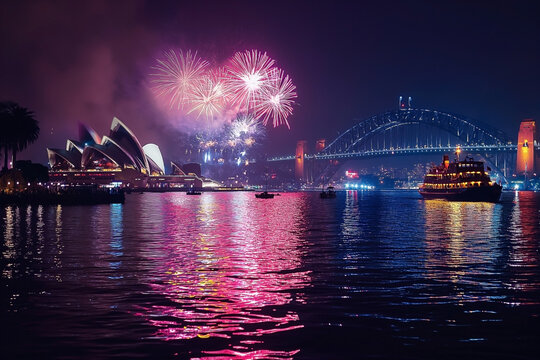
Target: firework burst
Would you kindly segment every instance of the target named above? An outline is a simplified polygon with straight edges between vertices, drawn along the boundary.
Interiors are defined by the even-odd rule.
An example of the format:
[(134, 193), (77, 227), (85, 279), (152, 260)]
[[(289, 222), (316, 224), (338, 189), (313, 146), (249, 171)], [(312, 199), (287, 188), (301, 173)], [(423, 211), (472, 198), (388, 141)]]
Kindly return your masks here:
[(151, 74), (155, 92), (157, 96), (163, 97), (169, 101), (171, 108), (176, 108), (180, 114), (193, 119), (220, 120), (216, 124), (227, 123), (236, 118), (232, 123), (232, 131), (252, 131), (254, 124), (261, 128), (260, 122), (266, 125), (271, 118), (274, 127), (283, 124), (289, 126), (288, 117), (292, 114), (296, 96), (296, 89), (288, 75), (273, 65), (275, 61), (266, 54), (256, 50), (238, 52), (229, 60), (224, 68), (212, 68), (207, 61), (200, 59), (195, 52), (187, 52), (169, 50), (152, 68), (156, 71)]
[(169, 50), (171, 51), (165, 53), (165, 59), (157, 59), (157, 65), (152, 68), (157, 71), (154, 75), (155, 91), (160, 95), (168, 96), (171, 108), (175, 106), (179, 109), (182, 109), (186, 103), (190, 102), (195, 88), (199, 85), (209, 64), (208, 62), (197, 57), (197, 52), (192, 53), (189, 49), (187, 52)]
[(256, 107), (257, 100), (267, 85), (272, 67), (274, 62), (266, 53), (262, 53), (256, 50), (251, 51), (237, 52), (230, 61), (227, 67), (227, 71), (229, 76), (228, 82), (231, 90), (234, 94), (233, 102), (240, 106), (240, 110), (248, 111), (252, 108)]
[(275, 127), (285, 123), (289, 129), (290, 126), (287, 120), (288, 116), (292, 114), (293, 110), (294, 99), (297, 98), (296, 89), (288, 75), (285, 75), (283, 71), (279, 69), (274, 69), (269, 77), (269, 81), (263, 90), (258, 102), (257, 111), (257, 117), (262, 119), (264, 125), (268, 124), (268, 119), (272, 119), (273, 127)]
[(228, 92), (225, 86), (223, 78), (218, 74), (212, 73), (201, 80), (194, 85), (191, 94), (190, 102), (191, 108), (188, 112), (188, 114), (192, 113), (196, 113), (198, 119), (202, 114), (208, 119), (212, 119), (221, 114), (227, 102), (228, 96)]
[(231, 139), (238, 139), (244, 136), (255, 136), (257, 137), (264, 134), (264, 129), (259, 122), (253, 115), (249, 114), (242, 114), (237, 117), (237, 119), (231, 123), (230, 128), (229, 135)]

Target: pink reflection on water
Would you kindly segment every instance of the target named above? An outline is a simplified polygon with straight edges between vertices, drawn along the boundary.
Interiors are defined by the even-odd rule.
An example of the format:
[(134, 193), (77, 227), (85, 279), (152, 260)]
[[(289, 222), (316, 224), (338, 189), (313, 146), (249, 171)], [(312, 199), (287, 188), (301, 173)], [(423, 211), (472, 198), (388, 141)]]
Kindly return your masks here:
[(205, 193), (198, 198), (173, 193), (160, 195), (161, 202), (144, 221), (163, 235), (161, 241), (151, 243), (145, 251), (149, 266), (144, 273), (150, 276), (146, 280), (153, 293), (165, 296), (167, 301), (142, 307), (138, 314), (144, 317), (157, 328), (154, 336), (166, 340), (218, 337), (227, 338), (236, 337), (247, 346), (244, 352), (229, 349), (206, 353), (210, 355), (239, 356), (246, 358), (262, 358), (266, 356), (292, 356), (290, 352), (273, 352), (269, 350), (252, 350), (249, 345), (261, 346), (261, 335), (303, 328), (297, 313), (283, 310), (280, 306), (293, 302), (303, 303), (305, 297), (301, 290), (310, 284), (309, 272), (302, 270), (303, 241), (297, 236), (301, 234), (306, 197), (302, 194), (286, 194), (271, 200), (255, 199), (252, 193)]
[(210, 357), (205, 357), (197, 358), (202, 360), (209, 359), (215, 360), (228, 359), (277, 359), (290, 358), (299, 352), (299, 350), (289, 351), (280, 351), (262, 350), (245, 352), (243, 353), (238, 351), (228, 350), (224, 350), (220, 351), (205, 351), (204, 354), (215, 355)]

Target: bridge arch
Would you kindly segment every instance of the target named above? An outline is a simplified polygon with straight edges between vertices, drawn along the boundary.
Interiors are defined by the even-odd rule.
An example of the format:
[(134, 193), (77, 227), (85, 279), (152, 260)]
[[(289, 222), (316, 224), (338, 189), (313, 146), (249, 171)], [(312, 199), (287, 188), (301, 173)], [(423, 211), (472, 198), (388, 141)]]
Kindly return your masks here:
[(318, 154), (325, 155), (352, 153), (360, 151), (359, 146), (368, 139), (384, 132), (398, 127), (419, 125), (437, 129), (458, 140), (461, 145), (468, 146), (491, 145), (504, 145), (510, 143), (509, 138), (505, 133), (486, 124), (458, 115), (435, 110), (406, 108), (390, 111), (370, 117), (356, 124), (341, 134)]

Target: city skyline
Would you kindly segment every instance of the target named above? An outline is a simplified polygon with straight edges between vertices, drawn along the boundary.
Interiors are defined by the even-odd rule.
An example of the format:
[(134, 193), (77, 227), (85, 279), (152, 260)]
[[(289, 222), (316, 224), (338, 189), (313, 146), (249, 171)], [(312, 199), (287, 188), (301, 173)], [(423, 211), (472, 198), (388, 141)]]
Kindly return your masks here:
[(537, 359), (540, 348), (540, 135), (540, 1), (522, 0), (297, 1), (211, 0), (4, 0), (0, 14), (2, 80), (0, 84), (0, 302), (2, 359), (356, 359)]
[(7, 5), (7, 18), (2, 21), (2, 37), (10, 51), (3, 54), (5, 68), (10, 69), (0, 87), (0, 96), (34, 110), (42, 128), (41, 137), (21, 155), (42, 163), (46, 162), (45, 147), (60, 146), (64, 139), (75, 133), (78, 121), (102, 129), (115, 116), (127, 121), (144, 143), (159, 143), (166, 153), (172, 154), (177, 143), (178, 120), (168, 119), (152, 98), (148, 82), (149, 69), (157, 57), (169, 48), (192, 49), (216, 64), (222, 63), (233, 52), (254, 48), (268, 52), (289, 74), (297, 87), (298, 99), (290, 120), (291, 130), (284, 127), (269, 130), (264, 149), (271, 154), (292, 152), (297, 140), (306, 139), (311, 142), (321, 137), (331, 140), (358, 121), (396, 107), (398, 96), (412, 96), (414, 106), (453, 112), (490, 124), (514, 136), (523, 118), (537, 118), (540, 113), (540, 92), (536, 85), (540, 80), (540, 32), (535, 21), (539, 8), (535, 2), (504, 3), (462, 2), (435, 4), (420, 1), (405, 5), (400, 3), (315, 5), (305, 2), (290, 4), (274, 2), (272, 6), (240, 2), (192, 4), (162, 1), (158, 7), (143, 1), (139, 2), (58, 3), (28, 2)]

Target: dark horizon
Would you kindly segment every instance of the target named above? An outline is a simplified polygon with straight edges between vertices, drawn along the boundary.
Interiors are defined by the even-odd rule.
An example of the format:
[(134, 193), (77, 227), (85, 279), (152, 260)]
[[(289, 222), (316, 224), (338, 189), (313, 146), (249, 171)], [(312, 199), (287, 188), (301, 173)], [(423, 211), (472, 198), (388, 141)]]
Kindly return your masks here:
[(540, 119), (540, 26), (537, 20), (540, 10), (537, 2), (441, 2), (415, 1), (410, 4), (391, 2), (372, 4), (349, 4), (345, 2), (324, 6), (314, 5), (310, 2), (234, 3), (208, 2), (197, 4), (166, 1), (158, 2), (142, 1), (89, 2), (85, 3), (28, 1), (4, 4), (1, 22), (4, 50), (2, 57), (4, 73), (0, 88), (0, 101), (11, 100), (34, 111), (41, 127), (41, 137), (18, 157), (46, 163), (46, 147), (64, 147), (65, 139), (77, 137), (77, 122), (86, 123), (105, 135), (112, 118), (116, 115), (131, 128), (143, 143), (157, 143), (167, 158), (174, 158), (176, 125), (167, 120), (151, 96), (147, 78), (155, 58), (169, 48), (193, 49), (216, 63), (222, 62), (236, 51), (255, 48), (267, 52), (292, 77), (298, 92), (297, 104), (290, 119), (291, 127), (269, 128), (265, 146), (269, 154), (292, 154), (296, 140), (331, 139), (363, 118), (397, 107), (398, 96), (412, 96), (414, 106), (457, 113), (497, 127), (516, 139), (519, 123), (525, 118)]

